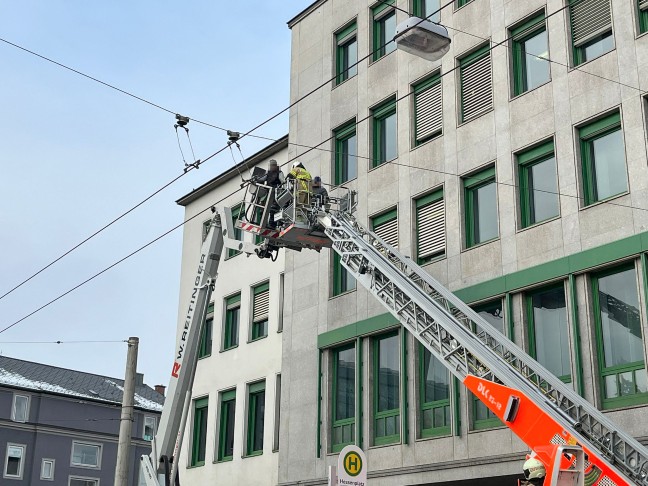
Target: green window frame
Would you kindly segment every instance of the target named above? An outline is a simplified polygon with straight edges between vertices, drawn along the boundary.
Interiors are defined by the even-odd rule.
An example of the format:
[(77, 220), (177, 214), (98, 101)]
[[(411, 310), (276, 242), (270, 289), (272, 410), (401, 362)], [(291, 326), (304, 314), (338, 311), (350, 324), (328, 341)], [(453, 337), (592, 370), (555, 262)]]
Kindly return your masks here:
[(398, 157), (397, 129), (397, 117), (396, 112), (397, 104), (395, 96), (391, 98), (371, 110), (373, 133), (373, 151), (372, 164), (374, 168), (382, 164), (395, 159)]
[(261, 455), (263, 451), (264, 422), (265, 414), (265, 381), (262, 381), (248, 385), (248, 404), (247, 427), (247, 433), (246, 456), (252, 456)]
[(334, 131), (334, 142), (335, 146), (334, 163), (334, 179), (336, 186), (357, 178), (358, 169), (357, 152), (357, 144), (356, 123), (355, 119), (349, 122)]
[(217, 460), (221, 462), (233, 460), (233, 453), (235, 430), (236, 389), (220, 392), (220, 401), (219, 436)]
[[(204, 358), (211, 356), (212, 351), (213, 337), (213, 320), (214, 322), (213, 316), (206, 318), (205, 322), (202, 329), (198, 356), (199, 359)], [(212, 314), (213, 312), (213, 306), (212, 308)]]
[(381, 214), (370, 219), (370, 224), (371, 230), (388, 244), (398, 249), (398, 212), (396, 207)]
[[(235, 226), (237, 220), (240, 216), (244, 210), (244, 203), (240, 203), (231, 208), (232, 218), (232, 224), (234, 229), (234, 233), (233, 238), (239, 241), (243, 241), (243, 231)], [(227, 252), (226, 260), (232, 258), (242, 253), (243, 252), (235, 250), (228, 247)]]
[(396, 23), (396, 11), (393, 7), (395, 0), (386, 0), (372, 9), (373, 29), (373, 35), (372, 58), (374, 62), (382, 57), (392, 52), (396, 49), (395, 42), (392, 40), (395, 33)]
[[(592, 275), (591, 281), (595, 324), (595, 333), (603, 410), (648, 403), (648, 377), (645, 364), (641, 318), (641, 308), (636, 268), (633, 261), (632, 263), (617, 267)], [(601, 283), (607, 278), (624, 275), (633, 277), (635, 295), (629, 296), (633, 302), (626, 302), (604, 291), (614, 290), (619, 296), (624, 290), (619, 280)], [(635, 339), (634, 343), (624, 343), (623, 349), (615, 354), (615, 343), (609, 339), (619, 339), (619, 330), (628, 332), (626, 337)], [(618, 359), (620, 354), (629, 362), (607, 364), (608, 357), (613, 360)], [(605, 326), (607, 321), (613, 321), (617, 324), (614, 329), (609, 325)], [(640, 360), (628, 361), (633, 356), (641, 356)], [(602, 318), (605, 312), (607, 319)], [(620, 322), (625, 318), (628, 322)], [(604, 293), (606, 298), (601, 298)], [(610, 350), (605, 349), (609, 346)]]
[[(499, 236), (499, 224), (497, 210), (496, 174), (494, 165), (473, 175), (462, 179), (464, 189), (466, 248), (468, 248), (491, 241), (496, 240)], [(480, 213), (480, 197), (484, 195), (489, 198), (489, 193), (485, 193), (484, 191), (494, 192), (493, 200), (494, 208), (493, 214), (495, 218), (494, 225), (494, 233), (492, 228), (484, 235), (480, 228), (480, 217), (489, 215)]]
[[(527, 327), (527, 337), (529, 344), (529, 355), (553, 373), (562, 381), (567, 384), (572, 383), (571, 368), (571, 354), (569, 338), (569, 317), (564, 282), (559, 284), (532, 290), (525, 295)], [(536, 317), (536, 304), (540, 304), (550, 320), (545, 323), (550, 332), (540, 330), (543, 325)], [(550, 338), (550, 342), (540, 342), (538, 334), (544, 332)], [(557, 368), (562, 364), (567, 366), (569, 373), (556, 373)], [(560, 360), (555, 359), (555, 355), (551, 355), (549, 349), (560, 349)], [(559, 293), (562, 297), (562, 301), (554, 299)], [(561, 308), (557, 307), (556, 304), (562, 304)], [(557, 330), (556, 325), (560, 326)], [(563, 309), (561, 313), (559, 309)]]
[(510, 35), (512, 39), (513, 95), (517, 96), (532, 89), (544, 84), (550, 80), (550, 69), (548, 61), (544, 61), (543, 65), (546, 69), (546, 79), (540, 79), (536, 80), (530, 79), (527, 62), (527, 56), (534, 62), (538, 60), (539, 54), (531, 52), (527, 54), (526, 47), (528, 42), (540, 35), (544, 33), (548, 58), (548, 32), (546, 26), (546, 21), (544, 11), (510, 31)]
[(208, 397), (207, 397), (194, 400), (194, 418), (192, 440), (191, 466), (194, 467), (205, 465), (207, 427), (208, 415)]
[[(504, 425), (496, 415), (475, 395), (471, 391), (472, 403), (472, 430), (483, 430), (502, 426)], [(500, 298), (499, 299), (474, 306), (473, 310), (486, 320), (505, 336), (507, 335), (507, 329), (505, 321), (504, 300)]]
[[(350, 444), (355, 444), (356, 404), (356, 395), (357, 391), (356, 374), (357, 364), (358, 358), (355, 343), (331, 349), (332, 363), (331, 421), (331, 452), (335, 453), (339, 452), (346, 446)], [(346, 382), (352, 381), (353, 395), (344, 397), (339, 396), (340, 390), (339, 384), (343, 377)], [(353, 367), (346, 366), (344, 369), (340, 366), (341, 357), (344, 355), (347, 359), (352, 355), (353, 357)], [(340, 405), (345, 405), (341, 412)]]
[(441, 0), (413, 0), (412, 11), (414, 16), (428, 20), (436, 23), (440, 22)]
[(638, 19), (639, 29), (640, 34), (644, 34), (644, 33), (648, 32), (648, 0), (637, 0)]
[(332, 251), (333, 255), (332, 260), (332, 297), (336, 296), (355, 290), (357, 286), (357, 282), (353, 276), (342, 264), (340, 255), (336, 252)]
[(456, 3), (456, 7), (457, 9), (462, 7), (472, 2), (474, 0), (457, 0)]
[(336, 48), (336, 59), (335, 63), (336, 69), (336, 86), (353, 77), (357, 74), (358, 51), (357, 34), (357, 25), (355, 21), (350, 24), (335, 34)]
[(442, 188), (424, 196), (414, 200), (415, 210), (416, 251), (418, 265), (423, 265), (445, 257), (446, 241), (445, 210), (444, 193)]
[(223, 352), (238, 346), (239, 342), (240, 328), (240, 310), (241, 294), (239, 293), (225, 299), (225, 317), (223, 337)]
[(251, 333), (252, 341), (266, 337), (268, 334), (269, 312), (270, 294), (268, 281), (253, 288), (252, 331)]
[[(385, 445), (401, 442), (401, 401), (400, 396), (401, 376), (401, 347), (398, 330), (372, 338), (372, 350), (373, 372), (372, 388), (373, 404), (373, 429), (374, 445)], [(399, 370), (396, 378), (388, 376), (389, 372), (381, 374), (382, 357), (381, 352), (381, 343), (389, 341), (394, 347), (396, 354), (394, 362)], [(379, 393), (383, 384), (393, 392), (390, 394)], [(397, 389), (393, 390), (394, 384)]]
[(612, 29), (612, 16), (610, 0), (569, 0), (569, 10), (574, 67), (603, 55), (614, 49), (614, 41)]
[(493, 109), (492, 63), (491, 54), (491, 48), (488, 43), (473, 52), (458, 60), (459, 69), (460, 102), (459, 106), (460, 110), (460, 123), (464, 123), (476, 118)]
[[(450, 374), (445, 366), (419, 342), (419, 389), (420, 411), (420, 437), (425, 438), (451, 435), (451, 386)], [(427, 375), (431, 372), (436, 379), (443, 375), (443, 379), (428, 380)]]
[[(517, 154), (519, 185), (520, 211), (522, 229), (526, 228), (541, 222), (551, 219), (560, 215), (560, 204), (558, 187), (557, 170), (554, 143), (552, 139), (533, 148)], [(552, 167), (552, 178), (547, 177), (546, 169), (549, 163)], [(537, 181), (534, 175), (540, 176)], [(538, 172), (544, 168), (544, 173)]]
[[(628, 192), (627, 169), (625, 155), (625, 148), (620, 113), (616, 112), (597, 121), (584, 126), (578, 129), (580, 147), (584, 202), (585, 206)], [(622, 158), (624, 179), (616, 181), (616, 188), (609, 187), (602, 195), (598, 187), (599, 179), (597, 175), (596, 158), (596, 152), (597, 142), (614, 135), (622, 137), (616, 142), (622, 144), (623, 157), (613, 157), (613, 162), (619, 162)], [(610, 182), (610, 173), (621, 174), (621, 167), (616, 167), (612, 170), (606, 166), (608, 173), (601, 177), (601, 183)]]
[(414, 85), (413, 84), (414, 126), (414, 146), (418, 146), (443, 134), (443, 116), (442, 89), (441, 76), (439, 72), (432, 76)]

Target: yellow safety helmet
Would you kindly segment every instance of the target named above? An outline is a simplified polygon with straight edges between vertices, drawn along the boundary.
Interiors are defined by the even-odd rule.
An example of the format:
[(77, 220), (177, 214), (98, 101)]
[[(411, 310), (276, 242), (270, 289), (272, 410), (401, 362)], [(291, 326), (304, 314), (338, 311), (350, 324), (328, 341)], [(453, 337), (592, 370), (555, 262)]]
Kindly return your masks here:
[(544, 464), (539, 460), (534, 458), (530, 458), (524, 463), (523, 468), (524, 475), (527, 480), (544, 478), (546, 475), (546, 470)]

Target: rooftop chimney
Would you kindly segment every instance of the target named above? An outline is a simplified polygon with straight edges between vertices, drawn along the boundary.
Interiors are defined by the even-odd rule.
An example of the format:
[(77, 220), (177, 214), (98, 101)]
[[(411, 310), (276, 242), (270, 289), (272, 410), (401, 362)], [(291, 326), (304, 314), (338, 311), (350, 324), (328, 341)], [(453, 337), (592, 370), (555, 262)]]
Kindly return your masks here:
[(163, 396), (165, 396), (165, 388), (167, 388), (163, 385), (155, 385), (154, 387), (155, 391)]

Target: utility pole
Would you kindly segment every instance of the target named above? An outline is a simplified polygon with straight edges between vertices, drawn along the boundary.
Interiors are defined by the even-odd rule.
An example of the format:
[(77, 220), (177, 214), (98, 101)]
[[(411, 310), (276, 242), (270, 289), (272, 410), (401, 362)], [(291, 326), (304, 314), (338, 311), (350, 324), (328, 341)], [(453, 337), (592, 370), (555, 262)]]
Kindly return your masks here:
[(128, 349), (123, 394), (123, 398), (121, 411), (120, 426), (114, 486), (128, 486), (128, 470), (130, 455), (131, 434), (132, 430), (135, 386), (139, 338), (137, 337), (130, 337), (128, 341)]

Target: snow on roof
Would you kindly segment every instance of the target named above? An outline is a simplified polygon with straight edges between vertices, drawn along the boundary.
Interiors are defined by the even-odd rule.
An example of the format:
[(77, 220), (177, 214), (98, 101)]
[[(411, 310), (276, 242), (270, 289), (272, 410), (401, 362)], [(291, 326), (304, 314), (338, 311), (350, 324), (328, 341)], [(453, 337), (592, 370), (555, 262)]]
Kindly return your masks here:
[[(100, 400), (118, 404), (121, 404), (123, 395), (123, 380), (26, 361), (0, 356), (0, 385), (40, 391), (93, 400)], [(135, 392), (135, 406), (142, 409), (161, 412), (164, 401), (164, 397), (147, 385), (138, 385)]]

